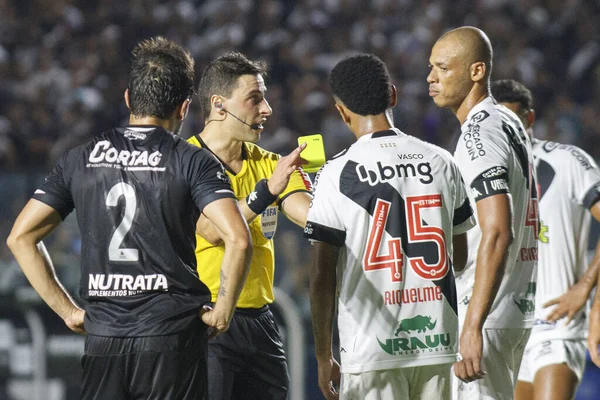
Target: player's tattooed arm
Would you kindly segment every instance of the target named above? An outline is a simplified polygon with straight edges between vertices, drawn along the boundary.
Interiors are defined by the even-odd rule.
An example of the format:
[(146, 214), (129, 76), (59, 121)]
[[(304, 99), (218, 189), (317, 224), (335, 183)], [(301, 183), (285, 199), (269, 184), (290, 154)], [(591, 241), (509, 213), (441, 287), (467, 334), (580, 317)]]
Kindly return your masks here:
[(227, 276), (225, 272), (221, 269), (220, 274), (220, 286), (218, 294), (219, 297), (225, 297), (227, 292), (225, 287), (227, 282)]
[(252, 253), (252, 242), (247, 224), (243, 219), (236, 201), (230, 198), (224, 198), (212, 202), (205, 206), (203, 212), (210, 221), (215, 224), (223, 239), (225, 245), (225, 249), (221, 265), (221, 282), (214, 308), (201, 311), (202, 320), (211, 328), (209, 336), (215, 336), (219, 333), (226, 331), (233, 316), (237, 301), (244, 285), (249, 270)]

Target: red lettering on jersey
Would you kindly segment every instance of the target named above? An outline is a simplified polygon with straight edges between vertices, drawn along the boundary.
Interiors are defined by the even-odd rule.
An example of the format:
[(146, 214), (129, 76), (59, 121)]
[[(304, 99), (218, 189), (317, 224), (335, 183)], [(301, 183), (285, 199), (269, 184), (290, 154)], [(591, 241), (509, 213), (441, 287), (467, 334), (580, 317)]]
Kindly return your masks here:
[(419, 303), (435, 301), (441, 301), (443, 297), (441, 289), (438, 285), (433, 287), (416, 288), (392, 290), (384, 292), (384, 305), (393, 305), (411, 303)]
[(538, 259), (538, 251), (537, 247), (532, 247), (530, 248), (521, 248), (520, 251), (520, 257), (521, 261), (537, 261)]
[(396, 304), (394, 301), (395, 299), (391, 296), (393, 296), (393, 292), (389, 291), (386, 291), (384, 294), (384, 301), (385, 305)]
[(417, 292), (415, 288), (411, 288), (410, 291), (410, 296), (411, 302), (417, 302)]

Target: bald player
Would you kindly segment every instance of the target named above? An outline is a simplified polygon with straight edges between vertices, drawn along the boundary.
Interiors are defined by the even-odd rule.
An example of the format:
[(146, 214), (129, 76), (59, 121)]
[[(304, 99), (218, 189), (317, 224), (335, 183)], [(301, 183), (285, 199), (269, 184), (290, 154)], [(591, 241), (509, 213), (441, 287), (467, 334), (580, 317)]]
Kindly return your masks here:
[(470, 188), (471, 203), (476, 205), (477, 227), (468, 232), (469, 249), (473, 249), (463, 272), (457, 275), (460, 329), (459, 352), (462, 359), (454, 365), (455, 376), (454, 397), (458, 399), (512, 399), (524, 348), (534, 321), (535, 274), (537, 255), (537, 195), (531, 145), (520, 120), (512, 111), (496, 104), (490, 93), (490, 77), (492, 66), (492, 47), (485, 33), (475, 27), (462, 27), (445, 33), (434, 45), (430, 54), (429, 93), (438, 107), (450, 108), (461, 124), (461, 133), (454, 155), (465, 182)]

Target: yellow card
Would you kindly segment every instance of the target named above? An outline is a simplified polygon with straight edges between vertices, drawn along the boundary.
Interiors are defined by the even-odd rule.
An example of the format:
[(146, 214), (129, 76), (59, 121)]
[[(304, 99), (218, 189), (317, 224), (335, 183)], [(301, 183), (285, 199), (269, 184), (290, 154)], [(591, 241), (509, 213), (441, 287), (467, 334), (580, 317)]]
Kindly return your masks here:
[(311, 135), (298, 137), (298, 146), (306, 141), (307, 146), (301, 154), (301, 157), (308, 161), (308, 164), (301, 165), (303, 170), (309, 173), (317, 172), (325, 163), (325, 152), (321, 134), (315, 134)]

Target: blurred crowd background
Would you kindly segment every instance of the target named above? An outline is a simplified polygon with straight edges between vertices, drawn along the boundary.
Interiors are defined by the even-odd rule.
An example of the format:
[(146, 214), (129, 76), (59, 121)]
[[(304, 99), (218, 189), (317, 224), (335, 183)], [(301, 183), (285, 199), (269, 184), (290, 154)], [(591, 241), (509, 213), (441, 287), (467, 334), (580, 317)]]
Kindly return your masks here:
[[(535, 136), (579, 145), (596, 159), (600, 158), (600, 0), (159, 0), (0, 0), (0, 263), (0, 295), (13, 301), (31, 296), (20, 294), (28, 286), (4, 242), (17, 214), (58, 157), (69, 148), (86, 141), (112, 126), (126, 124), (128, 112), (122, 97), (127, 84), (130, 51), (139, 40), (161, 34), (186, 46), (195, 58), (198, 76), (209, 60), (232, 48), (270, 64), (267, 99), (274, 109), (259, 144), (266, 149), (284, 154), (295, 147), (298, 136), (322, 132), (328, 158), (350, 145), (354, 138), (342, 123), (332, 103), (327, 82), (328, 73), (337, 61), (355, 52), (373, 52), (386, 62), (398, 91), (398, 104), (394, 111), (396, 125), (405, 132), (451, 150), (452, 138), (459, 132), (459, 124), (449, 110), (438, 110), (429, 97), (426, 80), (430, 49), (437, 38), (448, 29), (462, 25), (474, 25), (488, 33), (495, 51), (492, 79), (509, 78), (520, 80), (533, 91), (537, 116)], [(300, 230), (281, 220), (276, 240), (277, 286), (292, 296), (309, 325), (306, 243), (301, 239)], [(75, 294), (77, 285), (80, 244), (77, 224), (72, 216), (47, 242), (61, 280)], [(197, 100), (182, 132), (185, 138), (203, 129)], [(4, 371), (0, 340), (0, 385), (9, 368)], [(57, 331), (65, 330), (61, 323), (51, 318)]]

